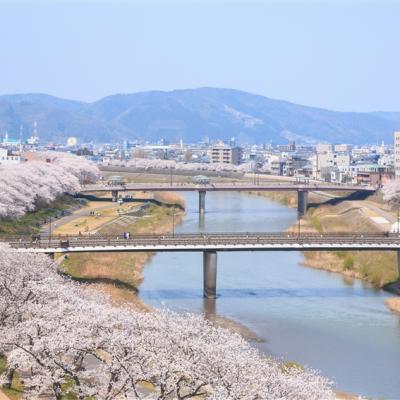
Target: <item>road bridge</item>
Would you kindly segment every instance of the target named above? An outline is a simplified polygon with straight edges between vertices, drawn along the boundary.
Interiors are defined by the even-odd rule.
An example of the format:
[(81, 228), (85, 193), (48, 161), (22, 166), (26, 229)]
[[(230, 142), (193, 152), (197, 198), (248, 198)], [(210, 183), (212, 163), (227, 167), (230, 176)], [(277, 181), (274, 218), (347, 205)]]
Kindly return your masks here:
[(286, 183), (278, 183), (274, 182), (269, 184), (248, 184), (244, 183), (234, 184), (168, 184), (143, 184), (133, 183), (118, 185), (113, 185), (93, 184), (83, 186), (79, 193), (85, 194), (97, 192), (111, 192), (113, 201), (117, 201), (120, 192), (133, 191), (155, 192), (158, 191), (197, 191), (199, 194), (199, 214), (205, 214), (205, 202), (206, 192), (211, 191), (244, 191), (248, 192), (253, 191), (293, 191), (297, 192), (298, 200), (298, 214), (303, 216), (306, 212), (308, 204), (308, 192), (313, 191), (342, 192), (356, 192), (354, 191), (373, 193), (377, 189), (369, 186), (351, 185), (343, 185), (319, 183), (312, 184)]
[(199, 195), (199, 214), (205, 214), (205, 200), (207, 191), (244, 191), (248, 192), (255, 191), (293, 191), (297, 192), (298, 202), (297, 200), (299, 216), (305, 215), (308, 204), (308, 192), (313, 191), (340, 192), (352, 192), (357, 191), (362, 192), (373, 193), (377, 188), (355, 185), (337, 185), (320, 183), (320, 184), (277, 183), (276, 183), (258, 185), (254, 184), (174, 184), (170, 185), (162, 184), (135, 184), (113, 185), (101, 185), (97, 184), (84, 186), (79, 193), (83, 194), (97, 192), (111, 192), (113, 201), (117, 201), (120, 192), (133, 191), (143, 191), (147, 192), (166, 191), (197, 191)]
[(321, 234), (307, 233), (300, 234), (290, 233), (244, 233), (216, 233), (149, 235), (136, 235), (126, 239), (122, 236), (105, 236), (95, 235), (42, 237), (34, 239), (23, 237), (10, 237), (2, 239), (21, 252), (30, 252), (51, 254), (60, 253), (103, 252), (159, 252), (163, 251), (176, 252), (203, 252), (204, 296), (210, 298), (216, 298), (217, 260), (217, 251), (275, 251), (358, 250), (396, 251), (398, 258), (398, 267), (400, 275), (400, 234), (396, 233), (325, 233)]

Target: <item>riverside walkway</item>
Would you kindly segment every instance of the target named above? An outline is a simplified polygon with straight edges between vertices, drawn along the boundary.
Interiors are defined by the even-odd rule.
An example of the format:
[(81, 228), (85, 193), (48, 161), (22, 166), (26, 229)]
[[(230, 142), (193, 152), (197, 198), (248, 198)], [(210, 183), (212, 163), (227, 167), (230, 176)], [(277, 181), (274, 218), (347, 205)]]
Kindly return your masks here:
[(161, 184), (142, 184), (134, 183), (118, 185), (93, 184), (83, 186), (80, 191), (81, 194), (88, 194), (98, 192), (111, 192), (113, 201), (117, 201), (120, 192), (135, 191), (155, 192), (156, 191), (197, 191), (199, 194), (199, 214), (205, 213), (205, 198), (206, 192), (213, 191), (244, 191), (248, 192), (255, 191), (295, 191), (298, 195), (298, 211), (300, 215), (304, 215), (307, 209), (308, 201), (308, 192), (313, 191), (340, 192), (363, 192), (372, 193), (376, 191), (376, 188), (368, 186), (352, 185), (343, 185), (320, 183), (300, 184), (296, 182), (288, 183), (275, 183), (249, 184), (242, 183), (234, 184)]
[(399, 274), (400, 272), (400, 234), (396, 233), (325, 233), (321, 234), (307, 233), (298, 234), (294, 233), (244, 233), (216, 233), (148, 235), (135, 235), (128, 238), (119, 235), (109, 236), (92, 235), (70, 236), (56, 236), (35, 238), (19, 237), (2, 238), (2, 240), (8, 242), (11, 247), (21, 252), (45, 253), (52, 255), (56, 253), (105, 252), (160, 252), (164, 251), (173, 252), (203, 252), (204, 296), (210, 298), (216, 298), (217, 260), (217, 251), (311, 251), (354, 250), (397, 251)]

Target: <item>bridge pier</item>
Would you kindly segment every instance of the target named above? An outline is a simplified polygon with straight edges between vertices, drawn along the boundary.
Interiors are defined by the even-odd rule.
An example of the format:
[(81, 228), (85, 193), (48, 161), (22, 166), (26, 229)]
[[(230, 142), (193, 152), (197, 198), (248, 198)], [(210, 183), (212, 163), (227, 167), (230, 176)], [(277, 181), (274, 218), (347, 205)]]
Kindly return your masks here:
[(204, 190), (199, 190), (199, 213), (200, 215), (204, 215), (205, 211), (205, 201), (206, 191)]
[(398, 276), (399, 281), (400, 279), (400, 250), (397, 250), (397, 260)]
[(118, 200), (118, 191), (116, 190), (112, 190), (112, 200), (113, 202), (117, 202)]
[(205, 298), (212, 299), (216, 299), (216, 292), (217, 270), (217, 251), (203, 251), (203, 294)]
[(304, 190), (298, 190), (297, 195), (298, 193), (298, 203), (297, 207), (298, 213), (300, 217), (305, 215), (307, 211), (308, 203), (308, 191)]

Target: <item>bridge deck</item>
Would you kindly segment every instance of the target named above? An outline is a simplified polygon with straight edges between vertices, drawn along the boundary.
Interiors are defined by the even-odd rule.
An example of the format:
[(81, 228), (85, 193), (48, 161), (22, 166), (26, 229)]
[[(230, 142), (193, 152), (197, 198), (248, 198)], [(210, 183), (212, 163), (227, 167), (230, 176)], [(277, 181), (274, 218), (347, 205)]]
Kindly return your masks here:
[(140, 235), (125, 239), (121, 236), (101, 236), (97, 235), (79, 236), (63, 236), (43, 237), (33, 240), (26, 237), (10, 237), (1, 239), (14, 248), (24, 252), (55, 253), (82, 252), (129, 252), (152, 251), (204, 251), (208, 250), (221, 251), (241, 251), (290, 250), (294, 251), (315, 250), (400, 250), (400, 235), (390, 233), (350, 233), (299, 234), (287, 233), (207, 233), (203, 234), (194, 234)]
[(119, 191), (316, 191), (357, 191), (372, 192), (377, 189), (369, 186), (347, 185), (315, 184), (281, 183), (283, 184), (272, 183), (270, 184), (262, 184), (258, 185), (252, 184), (206, 184), (202, 185), (190, 184), (174, 184), (170, 185), (164, 184), (136, 184), (114, 185), (100, 185), (96, 184), (83, 186), (79, 193)]

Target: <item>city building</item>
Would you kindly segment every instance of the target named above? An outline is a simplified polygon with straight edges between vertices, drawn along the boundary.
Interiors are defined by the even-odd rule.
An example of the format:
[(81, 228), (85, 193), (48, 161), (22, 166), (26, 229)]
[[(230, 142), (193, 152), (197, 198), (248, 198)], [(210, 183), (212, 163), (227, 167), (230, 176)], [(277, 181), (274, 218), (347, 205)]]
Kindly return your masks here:
[(400, 178), (400, 131), (396, 131), (394, 134), (394, 148), (395, 172), (395, 178), (398, 179)]
[(352, 151), (353, 147), (353, 145), (347, 144), (335, 144), (334, 147), (334, 152), (349, 153)]
[(6, 165), (17, 164), (21, 162), (21, 158), (19, 155), (15, 155), (11, 154), (8, 150), (4, 148), (0, 148), (0, 165)]
[(279, 145), (277, 146), (277, 150), (280, 152), (294, 152), (296, 149), (296, 145), (294, 141), (289, 141), (289, 143), (284, 145)]
[(381, 187), (387, 183), (394, 178), (393, 172), (390, 168), (376, 164), (361, 164), (357, 166), (357, 184), (362, 185), (370, 185), (376, 187)]
[(215, 145), (210, 148), (209, 154), (209, 158), (211, 163), (221, 163), (239, 165), (241, 160), (242, 154), (242, 149), (239, 147), (233, 147), (222, 145)]
[(333, 151), (333, 145), (329, 143), (321, 143), (317, 144), (315, 149), (317, 154), (318, 153), (331, 152)]
[(332, 176), (332, 169), (336, 169), (338, 167), (345, 167), (350, 165), (351, 161), (350, 154), (346, 153), (327, 152), (319, 153), (318, 152), (311, 157), (313, 171), (312, 175), (314, 179), (317, 179), (325, 181), (330, 181)]

